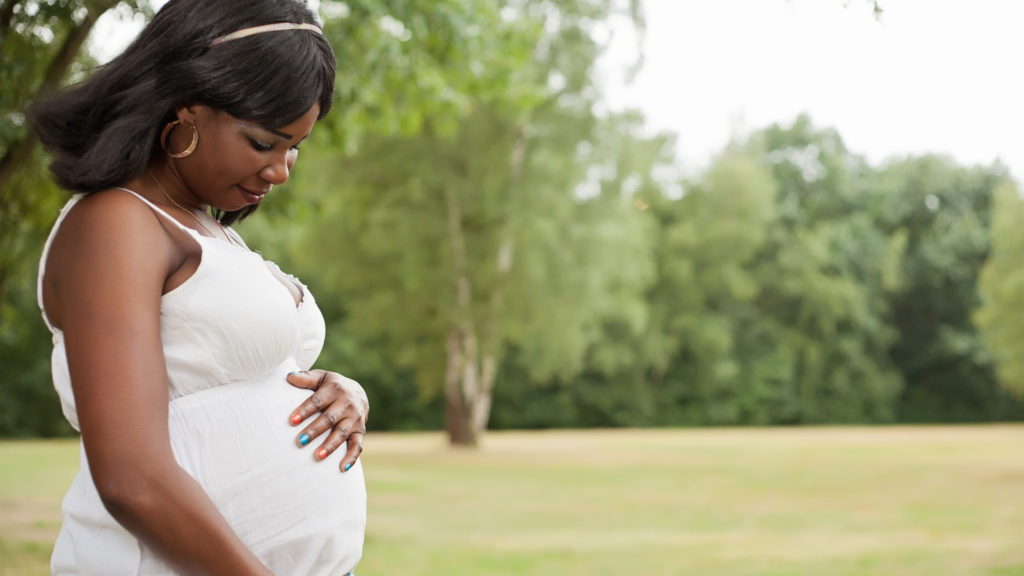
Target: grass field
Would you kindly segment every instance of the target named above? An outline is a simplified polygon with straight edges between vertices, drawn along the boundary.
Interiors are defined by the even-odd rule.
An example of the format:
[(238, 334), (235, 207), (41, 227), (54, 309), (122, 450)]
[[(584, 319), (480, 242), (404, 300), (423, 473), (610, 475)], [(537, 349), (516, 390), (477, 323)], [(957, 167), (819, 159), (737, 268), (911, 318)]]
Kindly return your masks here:
[[(459, 575), (615, 576), (632, 575), (829, 576), (833, 575), (1024, 576), (1024, 426), (582, 431), (491, 433), (480, 451), (450, 450), (440, 434), (371, 434), (364, 457), (370, 501), (366, 545), (358, 576)], [(46, 574), (49, 549), (59, 527), (59, 500), (77, 466), (77, 443), (65, 441), (0, 442), (0, 576)]]

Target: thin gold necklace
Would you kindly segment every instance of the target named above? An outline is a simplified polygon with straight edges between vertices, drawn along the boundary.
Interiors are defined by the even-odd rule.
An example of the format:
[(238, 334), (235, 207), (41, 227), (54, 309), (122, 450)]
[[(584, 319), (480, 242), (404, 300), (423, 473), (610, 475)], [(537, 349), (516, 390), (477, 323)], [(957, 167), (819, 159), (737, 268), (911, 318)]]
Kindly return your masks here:
[[(157, 185), (164, 197), (176, 207), (188, 213), (197, 223), (204, 230), (212, 237), (217, 237), (198, 217), (194, 212), (195, 211), (186, 208), (174, 200), (166, 191), (160, 182), (152, 172), (151, 170), (147, 169), (147, 172)], [(224, 237), (229, 243), (234, 243), (234, 242), (223, 226), (218, 222)]]

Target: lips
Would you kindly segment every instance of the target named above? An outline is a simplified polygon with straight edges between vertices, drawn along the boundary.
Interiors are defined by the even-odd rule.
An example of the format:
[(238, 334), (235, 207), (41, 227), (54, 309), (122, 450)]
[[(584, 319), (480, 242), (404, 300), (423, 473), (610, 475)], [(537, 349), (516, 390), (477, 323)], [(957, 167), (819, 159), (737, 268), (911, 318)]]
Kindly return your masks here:
[(257, 191), (248, 189), (241, 186), (237, 186), (242, 193), (248, 203), (253, 204), (259, 203), (270, 190), (269, 188)]

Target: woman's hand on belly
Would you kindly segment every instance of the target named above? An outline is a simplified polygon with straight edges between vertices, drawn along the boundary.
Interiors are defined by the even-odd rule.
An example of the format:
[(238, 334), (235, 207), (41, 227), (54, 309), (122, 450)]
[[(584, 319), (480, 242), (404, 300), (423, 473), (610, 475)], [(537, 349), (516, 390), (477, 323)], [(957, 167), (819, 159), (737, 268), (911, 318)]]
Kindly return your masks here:
[(324, 433), (330, 431), (314, 455), (321, 462), (347, 441), (348, 449), (339, 466), (342, 472), (348, 471), (355, 463), (362, 452), (369, 409), (368, 399), (362, 387), (356, 382), (337, 373), (320, 370), (290, 372), (286, 380), (295, 387), (315, 390), (313, 394), (294, 411), (290, 417), (291, 424), (296, 427), (318, 413), (318, 417), (306, 426), (296, 438), (296, 443), (302, 448)]

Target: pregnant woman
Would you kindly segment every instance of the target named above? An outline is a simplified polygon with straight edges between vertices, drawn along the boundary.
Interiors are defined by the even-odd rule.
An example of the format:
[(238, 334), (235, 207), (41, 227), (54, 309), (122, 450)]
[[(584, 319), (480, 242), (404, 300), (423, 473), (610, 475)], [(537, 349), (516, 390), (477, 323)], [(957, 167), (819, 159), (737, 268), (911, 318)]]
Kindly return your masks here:
[[(362, 388), (338, 374), (310, 369), (324, 342), (324, 322), (309, 289), (248, 248), (230, 225), (249, 214), (290, 176), (300, 145), (332, 105), (336, 60), (312, 13), (296, 0), (170, 0), (123, 54), (86, 80), (37, 104), (31, 114), (34, 128), (53, 156), (52, 172), (59, 185), (76, 193), (62, 211), (46, 244), (40, 268), (39, 297), (45, 320), (53, 333), (53, 375), (66, 417), (82, 434), (81, 468), (63, 502), (63, 525), (51, 559), (57, 575), (214, 574), (340, 575), (350, 572), (360, 559), (365, 521), (365, 490), (359, 461), (368, 407)], [(318, 446), (301, 449), (319, 436)]]

